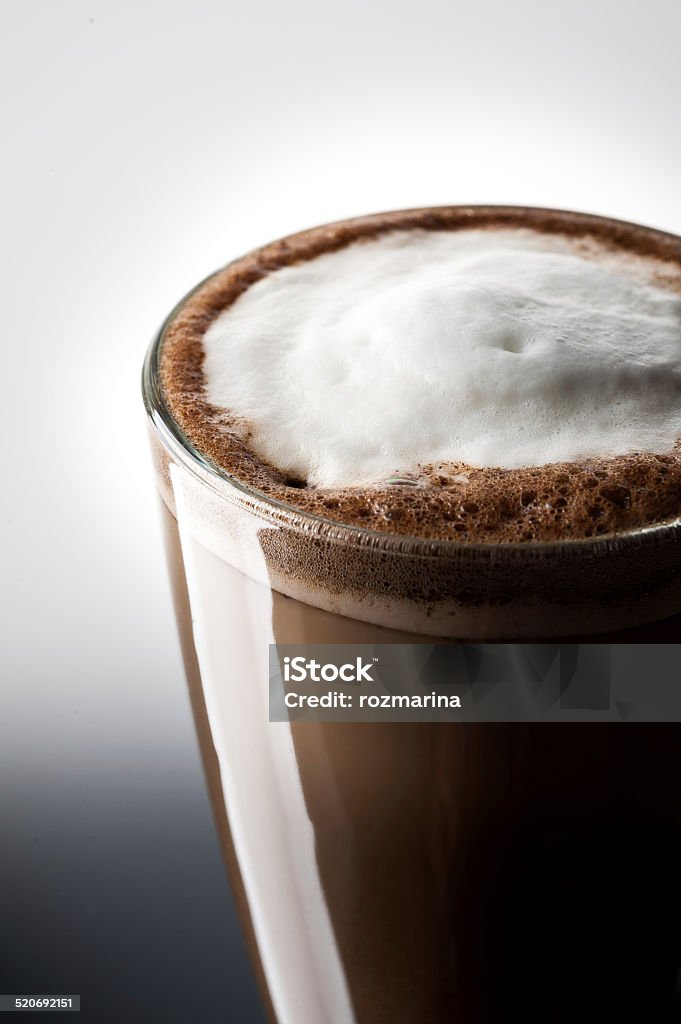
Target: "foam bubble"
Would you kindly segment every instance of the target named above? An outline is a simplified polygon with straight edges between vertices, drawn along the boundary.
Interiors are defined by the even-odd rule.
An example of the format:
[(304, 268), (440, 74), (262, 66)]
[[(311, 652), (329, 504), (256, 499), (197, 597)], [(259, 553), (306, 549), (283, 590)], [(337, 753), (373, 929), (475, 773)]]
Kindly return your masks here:
[(681, 299), (676, 289), (660, 283), (658, 262), (531, 230), (487, 230), (471, 231), (398, 231), (274, 271), (249, 288), (211, 324), (204, 338), (206, 395), (210, 402), (244, 418), (250, 428), (249, 445), (256, 454), (287, 473), (322, 487), (362, 486), (429, 463), (460, 462), (479, 467), (517, 468), (638, 452), (668, 452), (681, 434)]

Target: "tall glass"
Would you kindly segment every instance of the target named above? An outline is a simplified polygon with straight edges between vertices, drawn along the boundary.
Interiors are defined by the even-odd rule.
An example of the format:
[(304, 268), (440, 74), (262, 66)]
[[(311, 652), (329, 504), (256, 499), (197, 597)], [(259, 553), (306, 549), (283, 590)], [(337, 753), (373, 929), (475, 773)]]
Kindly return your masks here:
[(199, 739), (223, 847), (266, 1005), (277, 1024), (439, 1024), (513, 1021), (678, 1020), (681, 929), (681, 726), (675, 723), (399, 722), (271, 722), (269, 712), (270, 644), (577, 643), (673, 644), (678, 640), (681, 603), (681, 527), (675, 523), (612, 537), (556, 544), (474, 545), (391, 537), (307, 515), (245, 488), (195, 451), (166, 408), (157, 377), (163, 329), (150, 349), (144, 369), (144, 389), (181, 639)]

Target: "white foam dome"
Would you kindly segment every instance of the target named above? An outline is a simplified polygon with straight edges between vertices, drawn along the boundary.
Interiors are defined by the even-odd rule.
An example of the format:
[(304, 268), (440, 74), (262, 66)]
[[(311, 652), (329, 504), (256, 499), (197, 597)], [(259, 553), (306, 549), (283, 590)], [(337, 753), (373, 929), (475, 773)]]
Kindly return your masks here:
[(252, 430), (250, 445), (256, 453), (284, 471), (321, 487), (367, 485), (431, 462), (461, 461), (472, 465), (514, 468), (638, 451), (667, 452), (681, 434), (681, 296), (658, 280), (658, 262), (524, 229), (481, 229), (462, 231), (398, 231), (273, 272), (255, 284), (217, 318), (206, 333), (204, 370), (209, 401), (246, 418)]

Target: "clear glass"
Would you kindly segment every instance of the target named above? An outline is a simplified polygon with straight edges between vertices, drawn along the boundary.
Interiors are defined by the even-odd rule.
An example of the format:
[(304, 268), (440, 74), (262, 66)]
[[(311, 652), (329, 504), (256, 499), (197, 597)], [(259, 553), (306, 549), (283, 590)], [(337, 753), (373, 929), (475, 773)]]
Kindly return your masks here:
[(181, 638), (199, 739), (223, 847), (267, 1007), (277, 1024), (443, 1024), (451, 1022), (572, 1021), (600, 1011), (603, 1019), (676, 1019), (680, 937), (681, 788), (679, 784), (679, 725), (369, 724), (272, 723), (268, 722), (269, 643), (397, 643), (494, 641), (676, 643), (681, 611), (681, 524), (676, 522), (615, 536), (556, 544), (475, 545), (391, 537), (303, 514), (241, 485), (193, 449), (164, 404), (157, 373), (164, 328), (147, 354), (143, 384)]

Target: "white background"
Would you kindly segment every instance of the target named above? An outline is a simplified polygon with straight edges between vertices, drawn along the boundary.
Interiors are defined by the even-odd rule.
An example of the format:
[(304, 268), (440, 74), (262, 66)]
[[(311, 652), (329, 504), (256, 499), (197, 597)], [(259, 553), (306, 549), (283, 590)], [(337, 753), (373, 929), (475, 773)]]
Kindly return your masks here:
[(1, 40), (3, 261), (2, 346), (2, 687), (0, 748), (6, 787), (21, 779), (49, 788), (55, 778), (111, 779), (135, 765), (181, 784), (197, 768), (167, 587), (138, 380), (145, 346), (169, 308), (199, 278), (256, 244), (321, 221), (369, 211), (433, 203), (515, 203), (556, 206), (613, 215), (681, 232), (680, 6), (673, 0), (476, 1), (275, 2), (3, 0)]

